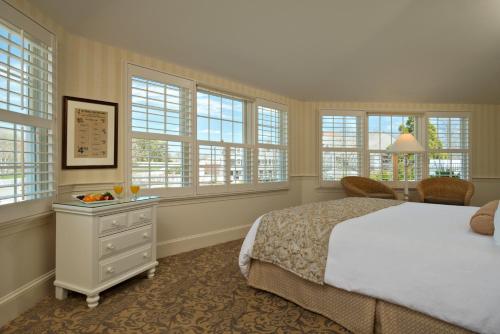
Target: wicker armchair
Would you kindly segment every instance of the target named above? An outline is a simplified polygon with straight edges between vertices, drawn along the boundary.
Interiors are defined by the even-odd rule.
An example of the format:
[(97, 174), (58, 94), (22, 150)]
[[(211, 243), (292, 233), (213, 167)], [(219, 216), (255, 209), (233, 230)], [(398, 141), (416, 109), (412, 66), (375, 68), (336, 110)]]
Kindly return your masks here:
[(342, 178), (341, 183), (347, 195), (351, 197), (367, 197), (387, 199), (396, 199), (397, 197), (396, 193), (389, 187), (380, 182), (367, 178), (363, 177), (353, 176), (350, 176)]
[(460, 179), (448, 177), (436, 177), (434, 178), (430, 178), (420, 181), (417, 185), (417, 189), (421, 202), (428, 203), (455, 205), (460, 205), (465, 206), (469, 205), (475, 189), (473, 183)]

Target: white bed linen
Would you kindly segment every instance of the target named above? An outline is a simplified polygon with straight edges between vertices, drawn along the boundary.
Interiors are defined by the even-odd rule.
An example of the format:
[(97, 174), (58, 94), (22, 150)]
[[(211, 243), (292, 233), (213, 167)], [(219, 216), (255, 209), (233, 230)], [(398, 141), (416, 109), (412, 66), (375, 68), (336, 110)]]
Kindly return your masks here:
[(251, 258), (253, 247), (257, 232), (262, 216), (254, 222), (246, 236), (242, 245), (240, 252), (239, 259), (239, 263), (240, 269), (243, 275), (247, 278), (249, 273)]
[[(477, 211), (478, 207), (462, 207), (415, 203), (404, 204), (388, 208), (357, 218), (336, 226), (330, 238), (324, 283), (340, 288), (392, 302), (421, 312), (468, 329), (482, 333), (500, 333), (500, 247), (495, 245), (492, 237), (475, 234), (469, 228), (470, 217)], [(252, 227), (243, 244), (239, 260), (242, 273), (247, 277), (249, 268), (250, 258), (258, 226), (260, 222), (260, 217)]]

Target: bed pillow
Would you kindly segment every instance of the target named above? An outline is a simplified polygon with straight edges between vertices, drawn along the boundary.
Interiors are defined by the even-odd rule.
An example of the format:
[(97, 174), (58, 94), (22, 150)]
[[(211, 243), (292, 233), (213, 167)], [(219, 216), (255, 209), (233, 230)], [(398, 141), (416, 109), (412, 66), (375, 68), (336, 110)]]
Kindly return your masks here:
[(499, 200), (495, 200), (488, 203), (481, 207), (471, 218), (470, 225), (473, 231), (480, 234), (487, 235), (493, 235), (495, 230), (494, 226), (495, 214), (497, 210), (499, 204)]

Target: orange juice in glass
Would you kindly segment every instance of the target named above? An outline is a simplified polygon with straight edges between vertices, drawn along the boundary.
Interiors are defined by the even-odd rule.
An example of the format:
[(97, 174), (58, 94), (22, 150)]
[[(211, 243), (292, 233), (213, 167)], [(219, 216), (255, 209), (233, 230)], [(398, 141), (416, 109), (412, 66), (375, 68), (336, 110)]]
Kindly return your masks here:
[(121, 185), (115, 185), (113, 188), (117, 198), (120, 198), (121, 196), (122, 191), (123, 193), (123, 186)]
[(132, 192), (134, 199), (137, 199), (138, 194), (140, 190), (140, 186), (138, 185), (131, 185), (130, 187), (130, 191)]

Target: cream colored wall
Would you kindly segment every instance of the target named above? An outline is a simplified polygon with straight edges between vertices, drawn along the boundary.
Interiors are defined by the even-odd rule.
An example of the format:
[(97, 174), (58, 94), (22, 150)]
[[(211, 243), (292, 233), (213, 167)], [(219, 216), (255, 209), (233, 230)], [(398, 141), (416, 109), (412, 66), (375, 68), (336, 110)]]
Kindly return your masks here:
[[(117, 170), (62, 170), (59, 179), (61, 185), (90, 182), (94, 183), (110, 181), (117, 182), (124, 180), (123, 168), (125, 143), (124, 132), (126, 124), (124, 105), (125, 106), (124, 74), (125, 64), (128, 62), (194, 80), (199, 83), (246, 96), (258, 97), (288, 105), (290, 110), (292, 147), (295, 139), (293, 123), (294, 115), (303, 105), (298, 101), (210, 74), (163, 61), (69, 34), (63, 34), (64, 38), (59, 40), (59, 56), (60, 62), (59, 71), (60, 95), (68, 95), (116, 102), (120, 103), (120, 118), (119, 140), (121, 144), (119, 150), (119, 166)], [(291, 172), (293, 173), (297, 158), (291, 153)]]
[[(473, 174), (478, 191), (476, 198), (481, 202), (498, 195), (500, 173), (499, 134), (496, 129), (500, 128), (499, 107), (482, 106), (375, 103), (338, 103), (326, 102), (318, 103), (298, 101), (211, 74), (173, 64), (70, 34), (24, 0), (7, 0), (57, 35), (58, 42), (57, 55), (57, 111), (60, 118), (62, 96), (66, 95), (118, 102), (120, 106), (119, 153), (118, 170), (58, 170), (59, 194), (61, 199), (66, 198), (73, 192), (109, 189), (113, 183), (124, 181), (125, 116), (124, 109), (124, 70), (126, 61), (196, 80), (201, 83), (248, 96), (259, 97), (288, 105), (290, 110), (290, 190), (220, 197), (211, 197), (174, 201), (162, 201), (159, 210), (158, 238), (159, 244), (158, 255), (163, 256), (241, 237), (256, 217), (267, 211), (306, 202), (343, 197), (343, 192), (338, 189), (318, 189), (318, 152), (317, 109), (325, 107), (374, 110), (472, 110), (474, 115), (472, 124)], [(51, 215), (10, 222), (0, 227), (0, 268), (4, 269), (0, 279), (0, 324), (20, 313), (49, 291), (54, 263), (54, 220)]]
[[(117, 169), (85, 170), (58, 170), (59, 199), (69, 198), (70, 193), (109, 189), (115, 183), (124, 181), (125, 129), (126, 123), (124, 105), (125, 94), (124, 79), (125, 65), (129, 62), (195, 80), (199, 83), (244, 95), (257, 97), (288, 105), (290, 116), (290, 146), (295, 146), (297, 126), (294, 122), (295, 115), (303, 105), (299, 101), (206, 73), (173, 64), (70, 34), (23, 0), (10, 0), (11, 3), (55, 33), (57, 38), (57, 117), (60, 125), (61, 100), (64, 95), (119, 102), (119, 152)], [(301, 204), (301, 183), (291, 179), (289, 190), (216, 197), (207, 197), (175, 201), (162, 201), (158, 210), (158, 253), (159, 257), (243, 237), (249, 226), (259, 215), (274, 209)], [(15, 231), (6, 239), (0, 239), (3, 245), (16, 244), (10, 253), (1, 248), (0, 267), (9, 269), (0, 289), (0, 303), (0, 311), (9, 310), (0, 320), (0, 324), (30, 306), (35, 297), (49, 292), (54, 255), (54, 218), (50, 217), (42, 219), (28, 219), (24, 231)], [(290, 174), (297, 168), (299, 159), (290, 151)], [(33, 299), (23, 298), (27, 285)], [(23, 255), (37, 252), (31, 261)], [(38, 241), (27, 243), (28, 237)]]
[(46, 294), (53, 281), (55, 238), (55, 226), (53, 214), (49, 213), (41, 216), (25, 218), (0, 225), (0, 265), (2, 269), (0, 276), (0, 326), (35, 304), (40, 298)]
[[(257, 97), (289, 105), (291, 147), (295, 147), (295, 133), (299, 131), (295, 126), (295, 114), (301, 111), (303, 104), (298, 101), (213, 75), (149, 57), (70, 34), (65, 34), (59, 40), (59, 94), (116, 102), (120, 103), (119, 118), (119, 143), (118, 170), (61, 170), (59, 176), (59, 185), (71, 192), (77, 191), (82, 185), (91, 183), (109, 189), (113, 183), (124, 181), (125, 149), (126, 112), (124, 109), (126, 96), (125, 83), (125, 67), (128, 62), (194, 80), (198, 83), (247, 96)], [(158, 213), (158, 229), (159, 255), (165, 255), (206, 245), (222, 240), (241, 237), (251, 223), (263, 212), (300, 203), (300, 184), (292, 181), (290, 190), (247, 195), (200, 198), (177, 201), (162, 201)], [(299, 159), (292, 151), (290, 155), (290, 173), (293, 175)]]

